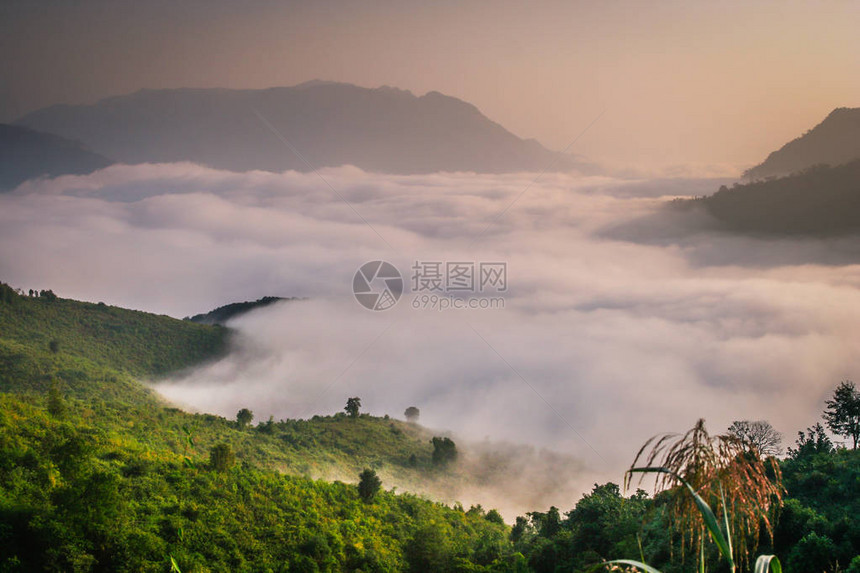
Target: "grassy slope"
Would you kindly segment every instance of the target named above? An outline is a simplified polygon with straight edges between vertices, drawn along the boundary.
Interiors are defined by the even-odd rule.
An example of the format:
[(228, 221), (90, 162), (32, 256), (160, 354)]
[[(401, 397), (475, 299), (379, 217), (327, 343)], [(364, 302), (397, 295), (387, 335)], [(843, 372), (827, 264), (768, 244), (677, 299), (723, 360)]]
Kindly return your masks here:
[[(442, 470), (432, 467), (432, 432), (424, 427), (385, 417), (314, 416), (311, 420), (286, 420), (269, 425), (258, 419), (254, 428), (240, 429), (234, 421), (207, 414), (191, 414), (169, 406), (137, 379), (151, 379), (219, 356), (225, 349), (229, 333), (227, 329), (103, 305), (69, 300), (12, 296), (6, 304), (0, 303), (0, 391), (33, 396), (43, 394), (55, 384), (67, 398), (81, 401), (79, 407), (98, 413), (101, 425), (118, 429), (144, 444), (190, 455), (205, 457), (210, 447), (219, 442), (230, 442), (240, 460), (295, 475), (353, 482), (362, 468), (374, 468), (388, 487), (396, 483), (401, 490), (432, 493), (436, 498), (451, 500), (464, 488), (487, 485), (489, 476), (476, 474), (476, 468), (488, 465), (490, 461)], [(185, 432), (190, 432), (195, 446), (188, 447)], [(58, 352), (50, 351), (51, 340), (58, 341)], [(520, 460), (527, 460), (527, 454), (517, 453)]]
[[(58, 299), (21, 296), (0, 284), (0, 449), (5, 459), (0, 465), (0, 498), (9, 500), (0, 504), (0, 570), (16, 570), (3, 557), (3, 549), (21, 547), (24, 569), (50, 567), (86, 570), (119, 569), (118, 556), (127, 554), (130, 569), (163, 570), (168, 554), (181, 556), (186, 570), (261, 570), (275, 563), (292, 563), (290, 570), (358, 570), (403, 570), (426, 558), (474, 560), (476, 538), (491, 536), (497, 551), (480, 559), (488, 563), (502, 554), (504, 526), (483, 519), (483, 512), (468, 514), (413, 497), (384, 494), (373, 507), (359, 502), (354, 486), (310, 481), (300, 475), (338, 477), (354, 482), (361, 467), (376, 467), (381, 475), (433, 481), (447, 473), (431, 468), (429, 434), (422, 428), (386, 418), (336, 416), (262, 424), (242, 429), (233, 421), (206, 414), (191, 414), (169, 406), (139, 381), (214, 358), (224, 351), (228, 330), (108, 306)], [(98, 500), (122, 498), (104, 517), (108, 531), (95, 531), (66, 515), (70, 502), (56, 502), (82, 486), (88, 492), (87, 479), (108, 480), (113, 491), (96, 496)], [(423, 527), (440, 527), (446, 539), (432, 547), (438, 556), (407, 555), (406, 542)], [(219, 477), (208, 468), (209, 449), (217, 443), (230, 443), (238, 462), (235, 471)], [(51, 388), (61, 396), (63, 414), (49, 414)], [(67, 450), (80, 451), (77, 444), (86, 444), (86, 455), (78, 453), (74, 464), (67, 463)], [(133, 522), (116, 523), (116, 512), (133, 515)], [(183, 538), (182, 531), (193, 531), (196, 537)], [(71, 544), (60, 551), (61, 538)], [(71, 563), (69, 554), (85, 564)]]
[[(137, 440), (183, 453), (204, 455), (213, 444), (226, 441), (233, 444), (239, 458), (265, 467), (311, 476), (353, 480), (362, 467), (372, 467), (387, 475), (421, 481), (431, 462), (431, 432), (397, 420), (364, 416), (354, 419), (341, 415), (263, 424), (242, 430), (233, 421), (207, 414), (192, 414), (170, 407), (136, 378), (154, 378), (219, 356), (225, 349), (229, 330), (105, 305), (62, 299), (16, 296), (0, 306), (0, 391), (32, 396), (44, 393), (54, 384), (68, 398), (79, 400), (102, 417), (101, 423), (122, 428)], [(196, 445), (187, 448), (186, 431), (190, 432)], [(59, 343), (57, 352), (50, 351), (51, 340)]]
[(137, 376), (158, 376), (216, 356), (225, 349), (227, 331), (157, 315), (110, 306), (63, 299), (50, 300), (46, 298), (24, 297), (17, 298), (0, 308), (0, 338), (22, 344), (38, 351), (48, 351), (50, 342), (56, 340), (62, 353), (74, 357), (83, 358), (102, 365)]

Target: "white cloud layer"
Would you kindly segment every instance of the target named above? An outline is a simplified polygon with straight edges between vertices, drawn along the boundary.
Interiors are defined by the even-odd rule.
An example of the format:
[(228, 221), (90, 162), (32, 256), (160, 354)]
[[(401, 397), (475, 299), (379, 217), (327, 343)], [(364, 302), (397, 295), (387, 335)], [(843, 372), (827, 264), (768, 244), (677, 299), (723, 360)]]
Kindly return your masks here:
[[(159, 388), (167, 397), (191, 407), (232, 417), (240, 406), (253, 409), (258, 419), (295, 417), (341, 410), (347, 396), (359, 396), (369, 412), (399, 416), (409, 404), (420, 407), (422, 423), (474, 440), (502, 440), (548, 447), (581, 458), (594, 480), (619, 478), (641, 442), (657, 432), (686, 430), (701, 416), (715, 432), (737, 419), (768, 419), (792, 441), (796, 431), (816, 422), (824, 399), (841, 379), (853, 377), (860, 366), (860, 266), (811, 264), (854, 249), (850, 242), (764, 241), (701, 233), (679, 240), (658, 236), (671, 221), (656, 213), (662, 189), (679, 194), (677, 182), (578, 178), (551, 174), (534, 183), (535, 174), (496, 176), (441, 174), (425, 176), (382, 176), (344, 167), (317, 174), (225, 173), (189, 164), (115, 166), (90, 175), (31, 182), (0, 198), (0, 279), (23, 288), (51, 288), (61, 295), (182, 316), (265, 295), (311, 297), (307, 301), (283, 303), (239, 317), (231, 325), (240, 332), (230, 357)], [(509, 285), (504, 309), (438, 312), (412, 309), (410, 291), (392, 311), (370, 312), (358, 305), (351, 294), (352, 275), (363, 262), (380, 258), (394, 263), (408, 280), (412, 261), (506, 261)], [(552, 503), (569, 508), (574, 500), (549, 498)], [(703, 184), (690, 182), (698, 195)]]

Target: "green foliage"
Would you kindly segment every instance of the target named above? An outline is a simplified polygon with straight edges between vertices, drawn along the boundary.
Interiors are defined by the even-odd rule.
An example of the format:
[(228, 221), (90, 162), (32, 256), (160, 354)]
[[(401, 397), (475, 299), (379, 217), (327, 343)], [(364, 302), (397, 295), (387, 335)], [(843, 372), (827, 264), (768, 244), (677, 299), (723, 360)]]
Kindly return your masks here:
[(828, 454), (834, 452), (834, 446), (820, 423), (818, 423), (804, 431), (798, 431), (798, 435), (795, 448), (789, 447), (788, 452), (789, 458), (796, 460), (820, 454)]
[(359, 476), (358, 491), (360, 498), (367, 502), (371, 502), (380, 490), (382, 482), (373, 469), (364, 469)]
[[(138, 376), (160, 376), (175, 370), (216, 357), (226, 349), (227, 331), (221, 327), (206, 326), (156, 315), (109, 306), (58, 298), (50, 291), (41, 291), (39, 298), (19, 296), (10, 291), (15, 296), (14, 304), (0, 304), (0, 337), (6, 344), (15, 343), (31, 349), (48, 348), (51, 341), (62, 341), (63, 354), (86, 361), (92, 364)], [(10, 289), (4, 285), (3, 296), (9, 296)]]
[(411, 423), (417, 423), (420, 415), (420, 410), (414, 406), (410, 406), (405, 410), (404, 415), (407, 421)]
[(860, 484), (860, 451), (843, 449), (812, 452), (801, 449), (801, 453), (783, 462), (783, 475), (789, 498), (783, 508), (778, 521), (774, 543), (774, 550), (786, 564), (789, 571), (814, 569), (797, 569), (795, 564), (824, 563), (823, 553), (828, 550), (827, 562), (831, 564), (839, 563), (843, 569), (860, 553), (860, 525), (856, 517), (860, 512), (860, 499), (856, 493)]
[[(167, 406), (134, 378), (151, 377), (219, 355), (226, 338), (226, 330), (104, 306), (20, 295), (0, 283), (0, 571), (310, 571), (533, 572), (582, 571), (611, 557), (644, 561), (668, 573), (684, 570), (683, 546), (670, 534), (666, 494), (650, 499), (642, 490), (626, 498), (616, 484), (597, 485), (566, 514), (554, 507), (518, 518), (510, 530), (496, 510), (451, 508), (418, 497), (381, 491), (381, 479), (463, 480), (456, 465), (445, 472), (427, 472), (427, 468), (456, 460), (456, 445), (448, 438), (434, 437), (417, 425), (363, 415), (316, 416), (310, 420), (269, 420), (248, 431), (250, 410), (233, 421), (209, 414), (190, 414)], [(805, 433), (781, 464), (788, 492), (770, 549), (796, 571), (816, 567), (860, 569), (860, 528), (857, 524), (860, 452), (833, 448), (820, 424)], [(350, 479), (362, 472), (358, 485), (309, 480), (310, 475)], [(50, 352), (49, 340), (62, 340), (62, 352)], [(718, 552), (706, 549), (706, 561), (715, 566)]]
[(858, 441), (860, 437), (860, 395), (853, 382), (847, 380), (840, 383), (834, 393), (833, 398), (826, 402), (827, 407), (824, 413), (824, 418), (829, 429), (836, 434), (851, 439), (853, 443), (853, 449), (857, 449)]
[(216, 471), (221, 472), (225, 472), (231, 468), (235, 462), (235, 456), (229, 444), (220, 443), (210, 449), (209, 458), (210, 467)]
[(832, 571), (835, 565), (834, 556), (836, 548), (832, 540), (827, 537), (812, 532), (805, 536), (792, 548), (787, 561), (787, 568), (791, 571)]
[(167, 571), (174, 564), (183, 571), (404, 571), (430, 571), (421, 564), (442, 562), (452, 570), (499, 571), (512, 554), (505, 525), (408, 495), (377, 492), (371, 505), (363, 502), (355, 486), (292, 477), (244, 464), (224, 473), (207, 471), (202, 463), (187, 465), (181, 454), (162, 447), (151, 448), (118, 428), (108, 429), (80, 403), (71, 403), (66, 420), (57, 420), (35, 401), (0, 393), (0, 571), (17, 563), (20, 570)]
[(47, 411), (53, 416), (60, 419), (66, 412), (66, 404), (61, 392), (57, 384), (52, 384), (48, 392)]
[(12, 287), (4, 283), (0, 283), (0, 304), (9, 305), (13, 305), (17, 303), (19, 296)]
[(236, 420), (238, 425), (240, 429), (246, 428), (253, 420), (254, 416), (252, 411), (246, 408), (241, 408), (237, 413)]
[(58, 299), (57, 295), (51, 290), (40, 290), (39, 293), (39, 297), (49, 302), (53, 302)]
[[(506, 571), (518, 566), (503, 523), (412, 496), (376, 491), (372, 504), (364, 502), (354, 485), (316, 481), (282, 472), (357, 475), (360, 467), (384, 467), (395, 475), (421, 475), (432, 459), (428, 436), (420, 427), (382, 418), (334, 416), (308, 420), (268, 421), (252, 433), (219, 416), (186, 413), (163, 403), (132, 376), (158, 374), (155, 361), (181, 368), (212, 355), (225, 339), (225, 330), (86, 303), (18, 296), (13, 290), (0, 315), (0, 571), (342, 571), (418, 571), (423, 558), (408, 549), (424, 528), (436, 528), (446, 541), (439, 559), (454, 571)], [(55, 337), (63, 340), (63, 352), (51, 353), (47, 341)], [(140, 336), (109, 328), (117, 319)]]
[(501, 514), (495, 509), (492, 509), (485, 514), (485, 519), (493, 523), (500, 525), (504, 525), (504, 520)]
[(349, 416), (356, 419), (359, 415), (361, 405), (361, 401), (359, 397), (351, 397), (347, 399), (347, 403), (344, 409)]
[[(573, 509), (563, 518), (557, 508), (552, 507), (546, 512), (531, 512), (525, 517), (519, 516), (511, 530), (510, 537), (515, 549), (524, 555), (530, 571), (543, 572), (592, 570), (595, 564), (613, 557), (640, 558), (638, 538), (648, 510), (654, 508), (651, 501), (641, 489), (628, 499), (623, 496), (618, 485), (608, 483), (603, 485), (595, 485), (592, 491), (581, 498)], [(668, 558), (667, 541), (665, 537), (653, 544), (649, 557)], [(655, 529), (658, 534), (665, 534), (666, 528), (662, 526)]]
[(455, 443), (450, 438), (444, 437), (433, 437), (431, 441), (433, 448), (432, 461), (434, 465), (444, 467), (457, 460), (458, 455)]

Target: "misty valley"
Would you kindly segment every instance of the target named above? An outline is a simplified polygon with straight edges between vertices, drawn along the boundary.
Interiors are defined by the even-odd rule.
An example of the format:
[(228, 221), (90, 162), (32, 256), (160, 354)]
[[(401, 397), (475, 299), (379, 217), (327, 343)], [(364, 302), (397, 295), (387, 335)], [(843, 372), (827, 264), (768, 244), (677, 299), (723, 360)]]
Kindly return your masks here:
[(848, 3), (720, 6), (703, 3), (543, 3), (539, 6), (302, 2), (49, 3), (0, 4), (0, 164), (0, 572), (540, 573), (639, 572), (860, 573), (860, 299), (860, 114), (856, 67), (856, 8)]

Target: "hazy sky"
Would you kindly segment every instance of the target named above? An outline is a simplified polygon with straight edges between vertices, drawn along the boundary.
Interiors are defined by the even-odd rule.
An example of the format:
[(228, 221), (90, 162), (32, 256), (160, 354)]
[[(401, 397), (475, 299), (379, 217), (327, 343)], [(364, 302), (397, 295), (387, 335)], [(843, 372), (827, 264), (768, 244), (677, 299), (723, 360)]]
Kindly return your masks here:
[(611, 164), (651, 167), (684, 164), (744, 166), (760, 162), (767, 153), (820, 122), (835, 106), (860, 107), (860, 3), (848, 1), (816, 2), (578, 2), (567, 0), (536, 2), (348, 2), (328, 1), (304, 2), (30, 1), (6, 0), (0, 6), (0, 121), (8, 121), (27, 111), (55, 103), (83, 103), (144, 88), (203, 87), (257, 88), (293, 84), (315, 78), (350, 82), (365, 86), (393, 85), (421, 94), (432, 89), (467, 100), (519, 136), (536, 138), (552, 149), (565, 148), (603, 109), (607, 113), (572, 150)]

